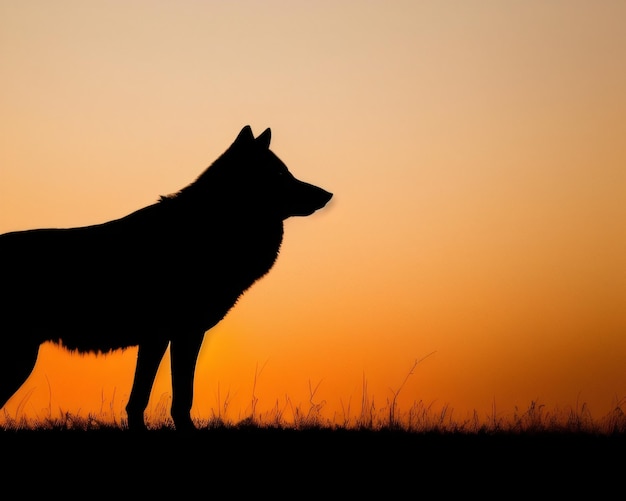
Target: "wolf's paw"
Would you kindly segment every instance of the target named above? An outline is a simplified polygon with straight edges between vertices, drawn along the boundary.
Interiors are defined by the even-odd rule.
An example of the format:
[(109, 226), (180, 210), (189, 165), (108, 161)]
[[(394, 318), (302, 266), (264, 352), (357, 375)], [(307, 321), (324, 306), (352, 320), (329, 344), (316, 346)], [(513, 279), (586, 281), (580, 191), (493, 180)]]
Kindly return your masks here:
[(144, 421), (143, 417), (139, 418), (131, 418), (129, 417), (126, 422), (126, 430), (134, 432), (143, 432), (147, 430), (147, 427)]
[(175, 430), (179, 432), (189, 432), (196, 431), (197, 429), (191, 418), (185, 418), (183, 419), (179, 418), (174, 421)]

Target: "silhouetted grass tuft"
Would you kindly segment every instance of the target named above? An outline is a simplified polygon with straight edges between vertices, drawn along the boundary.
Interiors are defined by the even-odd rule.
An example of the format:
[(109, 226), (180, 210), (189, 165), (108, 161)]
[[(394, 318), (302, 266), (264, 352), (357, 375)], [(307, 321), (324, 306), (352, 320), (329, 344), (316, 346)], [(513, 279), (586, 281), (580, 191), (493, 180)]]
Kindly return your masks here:
[[(453, 411), (448, 406), (436, 411), (421, 401), (415, 402), (407, 411), (402, 411), (392, 402), (379, 409), (368, 400), (356, 419), (344, 419), (340, 422), (323, 418), (320, 413), (320, 404), (313, 403), (306, 409), (289, 404), (293, 419), (286, 421), (283, 408), (277, 405), (269, 412), (252, 414), (242, 419), (235, 421), (216, 414), (207, 419), (195, 419), (198, 430), (234, 430), (269, 429), (303, 431), (308, 430), (343, 430), (381, 432), (393, 431), (417, 434), (464, 434), (468, 435), (503, 434), (513, 435), (551, 433), (568, 434), (615, 435), (626, 434), (626, 414), (624, 410), (625, 400), (620, 401), (609, 414), (595, 420), (585, 403), (578, 409), (570, 409), (565, 411), (551, 410), (533, 400), (524, 411), (516, 407), (511, 418), (491, 416), (482, 421), (476, 411), (471, 418), (458, 421), (453, 418)], [(23, 416), (16, 418), (5, 412), (1, 430), (8, 431), (30, 430), (49, 431), (73, 431), (126, 430), (125, 421), (119, 422), (112, 419), (110, 414), (81, 416), (65, 412), (56, 417), (30, 418)], [(156, 431), (168, 431), (176, 429), (170, 417), (163, 413), (148, 419), (148, 429)]]
[[(482, 418), (476, 410), (470, 417), (461, 419), (454, 416), (453, 409), (446, 405), (439, 409), (418, 399), (405, 411), (399, 407), (398, 396), (420, 362), (433, 353), (414, 362), (403, 381), (381, 407), (377, 406), (367, 389), (367, 382), (364, 377), (360, 408), (353, 416), (351, 406), (342, 404), (342, 413), (331, 418), (324, 417), (323, 412), (326, 401), (318, 398), (320, 383), (313, 385), (309, 380), (309, 400), (306, 406), (296, 405), (287, 397), (282, 404), (278, 401), (267, 411), (259, 412), (256, 391), (257, 380), (263, 368), (255, 372), (249, 414), (237, 419), (229, 417), (230, 394), (222, 400), (218, 390), (218, 405), (209, 418), (194, 419), (199, 431), (218, 431), (255, 430), (397, 432), (416, 435), (491, 435), (506, 436), (547, 434), (609, 436), (626, 435), (626, 398), (617, 400), (608, 414), (596, 419), (585, 403), (574, 408), (548, 410), (546, 406), (533, 400), (526, 409), (514, 408), (512, 415), (503, 415), (497, 412), (494, 404), (491, 415)], [(18, 406), (17, 415), (11, 416), (5, 409), (0, 423), (0, 430), (11, 432), (23, 430), (38, 431), (97, 431), (126, 430), (126, 422), (115, 415), (112, 401), (108, 405), (103, 397), (99, 414), (89, 414), (85, 417), (60, 410), (54, 415), (52, 408), (42, 410), (40, 416), (26, 417), (23, 410), (30, 394), (26, 394)], [(165, 432), (176, 430), (169, 413), (171, 395), (163, 394), (152, 412), (147, 415), (148, 430)]]

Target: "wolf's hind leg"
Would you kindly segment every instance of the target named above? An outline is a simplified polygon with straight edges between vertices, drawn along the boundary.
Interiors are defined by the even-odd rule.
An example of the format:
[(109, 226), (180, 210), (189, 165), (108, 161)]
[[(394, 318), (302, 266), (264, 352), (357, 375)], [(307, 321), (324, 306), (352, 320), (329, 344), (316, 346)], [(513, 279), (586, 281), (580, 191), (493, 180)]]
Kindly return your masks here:
[(34, 368), (38, 356), (39, 344), (26, 343), (13, 340), (6, 340), (0, 343), (0, 408), (2, 408), (13, 395), (19, 389), (29, 376)]
[(140, 344), (138, 348), (137, 361), (133, 383), (128, 402), (126, 406), (128, 430), (142, 430), (146, 428), (144, 420), (144, 412), (148, 404), (151, 391), (158, 368), (168, 346), (168, 339), (155, 339), (148, 343)]

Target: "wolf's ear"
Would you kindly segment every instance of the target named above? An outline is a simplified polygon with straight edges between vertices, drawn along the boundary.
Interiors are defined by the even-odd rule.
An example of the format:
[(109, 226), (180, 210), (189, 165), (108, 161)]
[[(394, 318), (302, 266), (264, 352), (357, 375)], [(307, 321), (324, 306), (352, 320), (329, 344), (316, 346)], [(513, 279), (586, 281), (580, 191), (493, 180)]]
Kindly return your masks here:
[(258, 145), (264, 148), (269, 148), (271, 139), (271, 132), (270, 128), (267, 128), (264, 132), (259, 135), (255, 140)]
[(240, 144), (245, 144), (246, 142), (250, 142), (254, 140), (254, 137), (250, 125), (246, 125), (246, 126), (242, 128), (235, 141), (235, 143)]

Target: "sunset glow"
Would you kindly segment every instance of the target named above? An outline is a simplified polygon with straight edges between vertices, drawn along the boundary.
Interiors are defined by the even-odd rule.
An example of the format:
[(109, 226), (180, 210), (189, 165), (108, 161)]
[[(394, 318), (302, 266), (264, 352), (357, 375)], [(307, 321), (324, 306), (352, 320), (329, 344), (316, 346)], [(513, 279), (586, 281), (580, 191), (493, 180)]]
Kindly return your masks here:
[[(490, 2), (440, 1), (229, 2), (207, 1), (0, 1), (0, 233), (31, 228), (83, 226), (121, 217), (189, 184), (228, 147), (246, 123), (257, 133), (272, 127), (272, 149), (297, 177), (334, 193), (329, 206), (309, 217), (287, 219), (283, 247), (274, 268), (248, 291), (220, 324), (206, 334), (196, 373), (194, 417), (206, 420), (217, 415), (234, 420), (279, 409), (286, 420), (316, 404), (327, 418), (340, 422), (360, 415), (365, 394), (378, 410), (386, 407), (397, 390), (400, 409), (421, 401), (436, 410), (447, 406), (457, 417), (506, 415), (537, 401), (549, 408), (575, 408), (585, 403), (598, 418), (625, 401), (626, 391), (626, 2), (617, 1)], [(66, 412), (123, 419), (133, 374), (136, 348), (101, 356), (70, 354), (48, 343), (41, 348), (34, 373), (4, 408), (10, 417), (41, 418)], [(168, 361), (164, 360), (149, 404), (155, 420), (171, 397)]]

